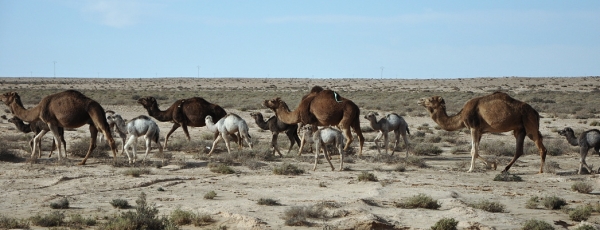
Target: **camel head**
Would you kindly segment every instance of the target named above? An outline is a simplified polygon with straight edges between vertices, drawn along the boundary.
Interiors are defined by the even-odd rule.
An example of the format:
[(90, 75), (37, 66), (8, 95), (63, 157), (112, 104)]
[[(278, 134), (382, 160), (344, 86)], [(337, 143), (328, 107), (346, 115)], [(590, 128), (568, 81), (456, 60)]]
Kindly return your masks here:
[(574, 135), (574, 131), (569, 127), (567, 127), (562, 130), (560, 130), (559, 129), (558, 134), (562, 136), (566, 136), (570, 134), (573, 135)]
[(275, 111), (276, 110), (281, 106), (283, 106), (287, 107), (287, 105), (281, 100), (282, 99), (278, 97), (270, 100), (266, 100), (263, 102), (263, 106), (264, 106), (271, 109)]
[(9, 119), (8, 118), (8, 122), (15, 124), (20, 123), (24, 122), (23, 121), (17, 117), (13, 117)]
[(376, 120), (376, 116), (379, 114), (376, 112), (369, 112), (368, 114), (364, 116), (365, 119), (370, 120)]
[(143, 105), (144, 108), (151, 108), (155, 105), (157, 106), (156, 98), (148, 96), (150, 97), (139, 98), (137, 101), (139, 104)]
[(16, 101), (17, 102), (20, 104), (20, 96), (15, 92), (7, 92), (9, 93), (4, 93), (0, 98), (1, 102), (2, 101), (8, 106), (14, 102)]
[(444, 110), (446, 109), (445, 102), (443, 98), (439, 96), (434, 96), (430, 98), (422, 98), (418, 101), (418, 105), (420, 105), (424, 107), (431, 113), (433, 113), (435, 110), (440, 109)]
[(209, 123), (214, 123), (213, 120), (213, 119), (211, 115), (207, 115), (205, 118), (205, 122), (207, 123), (211, 122)]

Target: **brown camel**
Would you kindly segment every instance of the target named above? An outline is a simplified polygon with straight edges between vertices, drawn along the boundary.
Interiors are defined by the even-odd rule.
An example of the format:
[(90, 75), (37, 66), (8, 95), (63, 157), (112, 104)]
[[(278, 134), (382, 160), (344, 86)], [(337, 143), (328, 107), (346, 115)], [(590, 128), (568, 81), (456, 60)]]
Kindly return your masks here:
[(360, 126), (360, 108), (350, 100), (342, 97), (338, 94), (331, 90), (324, 90), (320, 87), (314, 86), (310, 93), (304, 96), (296, 110), (291, 111), (285, 102), (279, 98), (264, 101), (263, 105), (273, 110), (278, 118), (282, 120), (284, 123), (291, 124), (301, 123), (306, 125), (319, 126), (324, 126), (337, 125), (343, 132), (346, 139), (344, 150), (347, 151), (353, 140), (351, 129), (357, 134), (360, 146), (359, 156), (361, 156), (364, 143), (364, 138)]
[[(68, 90), (66, 91), (50, 95), (43, 98), (38, 105), (33, 108), (29, 109), (24, 108), (19, 95), (15, 92), (4, 93), (0, 98), (10, 109), (15, 116), (26, 122), (33, 122), (41, 120), (47, 123), (54, 136), (58, 146), (58, 158), (60, 161), (63, 152), (59, 141), (64, 138), (59, 128), (78, 128), (88, 123), (91, 136), (90, 146), (85, 157), (79, 164), (84, 165), (90, 154), (96, 147), (97, 134), (100, 130), (107, 139), (115, 160), (116, 158), (117, 149), (108, 124), (105, 118), (105, 111), (99, 103), (74, 90)], [(34, 160), (37, 144), (48, 131), (42, 130), (34, 139), (32, 158)], [(66, 158), (66, 148), (64, 157)]]
[[(154, 97), (146, 97), (138, 99), (138, 103), (142, 105), (147, 110), (149, 115), (162, 122), (173, 122), (173, 125), (171, 129), (165, 137), (164, 147), (166, 150), (168, 139), (172, 133), (181, 126), (189, 142), (190, 139), (187, 126), (196, 127), (201, 127), (205, 126), (205, 118), (208, 114), (215, 120), (219, 120), (227, 114), (225, 110), (218, 105), (210, 103), (204, 99), (199, 97), (178, 100), (171, 105), (167, 110), (163, 111), (159, 109), (157, 101)], [(233, 135), (236, 141), (238, 140), (237, 136)], [(214, 134), (216, 139), (218, 134)]]
[[(472, 146), (471, 152), (472, 158), (469, 172), (473, 171), (475, 159), (479, 158), (484, 161), (486, 165), (490, 164), (478, 154), (479, 143), (483, 134), (492, 132), (496, 133), (501, 132), (513, 131), (513, 134), (516, 139), (516, 151), (514, 156), (510, 163), (506, 166), (503, 172), (507, 172), (514, 163), (523, 153), (523, 147), (525, 135), (534, 141), (539, 151), (541, 162), (540, 173), (543, 173), (544, 164), (547, 151), (543, 144), (543, 138), (539, 130), (539, 121), (540, 117), (537, 111), (528, 104), (517, 100), (504, 93), (498, 92), (492, 94), (480, 97), (474, 98), (466, 102), (463, 108), (458, 114), (451, 116), (447, 116), (445, 102), (443, 98), (439, 96), (420, 99), (418, 104), (424, 106), (429, 112), (433, 120), (443, 129), (449, 131), (454, 131), (465, 127), (471, 130)], [(491, 167), (496, 168), (496, 163), (493, 163)]]

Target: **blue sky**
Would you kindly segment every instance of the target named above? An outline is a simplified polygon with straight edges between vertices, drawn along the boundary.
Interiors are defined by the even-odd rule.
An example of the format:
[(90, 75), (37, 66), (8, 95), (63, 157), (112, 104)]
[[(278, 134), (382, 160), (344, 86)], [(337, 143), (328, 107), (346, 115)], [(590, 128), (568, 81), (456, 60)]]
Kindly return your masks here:
[(525, 77), (572, 76), (600, 76), (600, 1), (382, 1), (313, 1), (309, 0), (269, 1), (196, 1), (174, 0), (170, 1), (22, 0), (0, 0), (0, 77), (53, 77), (56, 66), (56, 77), (115, 78), (192, 77), (199, 77), (358, 78), (398, 78), (405, 79), (521, 76)]

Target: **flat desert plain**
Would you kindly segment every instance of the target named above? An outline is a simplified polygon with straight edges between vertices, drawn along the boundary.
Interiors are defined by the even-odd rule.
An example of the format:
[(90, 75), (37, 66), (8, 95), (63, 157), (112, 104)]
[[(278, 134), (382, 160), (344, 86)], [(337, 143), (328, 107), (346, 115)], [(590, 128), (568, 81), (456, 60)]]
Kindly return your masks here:
[[(235, 113), (246, 120), (254, 147), (251, 151), (245, 144), (241, 151), (233, 141), (231, 157), (221, 141), (212, 157), (205, 156), (213, 137), (206, 127), (189, 127), (191, 142), (187, 141), (181, 128), (174, 132), (163, 155), (159, 156), (155, 143), (145, 162), (129, 165), (120, 150), (115, 163), (103, 142), (85, 165), (77, 165), (82, 158), (72, 154), (77, 143), (89, 144), (90, 133), (87, 126), (65, 131), (68, 159), (59, 161), (55, 155), (48, 157), (51, 133), (47, 134), (42, 144), (43, 156), (34, 163), (29, 160), (31, 153), (28, 143), (33, 135), (20, 133), (7, 119), (12, 117), (6, 105), (0, 105), (5, 119), (0, 119), (3, 154), (11, 153), (17, 155), (18, 160), (0, 161), (0, 215), (12, 218), (27, 218), (57, 211), (49, 205), (67, 197), (70, 208), (58, 210), (67, 216), (77, 214), (98, 220), (97, 226), (87, 227), (93, 230), (109, 219), (134, 209), (116, 209), (109, 202), (122, 198), (134, 207), (141, 193), (146, 194), (147, 203), (158, 208), (160, 216), (168, 216), (177, 209), (210, 216), (215, 221), (205, 226), (183, 225), (180, 229), (429, 229), (442, 218), (452, 218), (458, 221), (458, 229), (519, 229), (529, 220), (545, 221), (558, 229), (575, 229), (583, 223), (569, 218), (569, 211), (585, 205), (594, 207), (592, 214), (585, 222), (598, 228), (600, 221), (600, 179), (596, 173), (579, 175), (579, 147), (570, 146), (557, 131), (569, 126), (578, 134), (595, 126), (600, 120), (600, 81), (600, 77), (546, 78), (505, 77), (501, 78), (439, 79), (256, 79), (234, 78), (210, 79), (198, 78), (127, 79), (17, 78), (0, 78), (0, 93), (18, 92), (26, 107), (34, 107), (44, 96), (70, 89), (77, 90), (100, 103), (105, 110), (113, 110), (127, 120), (148, 113), (136, 100), (141, 97), (153, 96), (158, 99), (160, 109), (165, 110), (175, 101), (196, 96), (220, 105), (229, 113)], [(275, 114), (260, 104), (263, 100), (281, 97), (294, 110), (303, 96), (315, 85), (330, 89), (355, 102), (361, 110), (360, 123), (366, 139), (362, 156), (358, 156), (358, 144), (355, 138), (345, 162), (343, 171), (339, 171), (339, 154), (331, 157), (336, 170), (332, 172), (323, 156), (313, 172), (314, 155), (306, 147), (302, 156), (297, 156), (298, 146), (287, 152), (290, 143), (284, 133), (279, 135), (278, 144), (284, 156), (270, 157), (271, 132), (261, 130), (250, 116), (250, 112), (261, 112), (267, 118)], [(541, 160), (531, 139), (525, 141), (525, 153), (509, 170), (511, 176), (519, 176), (523, 181), (494, 181), (510, 160), (514, 152), (515, 140), (511, 132), (485, 134), (481, 141), (481, 156), (498, 164), (498, 170), (488, 168), (478, 159), (473, 172), (467, 172), (470, 165), (470, 136), (466, 130), (448, 132), (439, 128), (425, 109), (417, 104), (417, 98), (439, 95), (445, 98), (449, 115), (456, 114), (470, 98), (488, 94), (500, 90), (531, 105), (541, 114), (540, 129), (549, 152), (546, 161), (546, 173), (538, 173)], [(392, 157), (378, 151), (373, 140), (377, 135), (364, 116), (369, 112), (377, 112), (380, 116), (394, 112), (404, 117), (410, 128), (409, 160), (405, 160), (406, 146), (401, 142)], [(429, 196), (439, 204), (438, 209), (402, 208), (397, 205), (420, 194)], [(286, 226), (291, 210), (318, 209), (299, 226)], [(305, 171), (298, 175), (276, 175), (273, 170), (289, 163)], [(563, 209), (551, 210), (544, 207), (543, 201), (554, 196), (564, 199), (567, 204)], [(503, 205), (502, 212), (489, 212), (472, 206), (485, 201)], [(220, 162), (227, 165), (235, 172), (230, 174), (213, 173), (208, 165)], [(570, 189), (577, 182), (593, 186), (591, 193), (581, 193)], [(599, 156), (591, 150), (586, 161), (596, 170), (600, 164)], [(155, 120), (161, 130), (161, 143), (173, 124)], [(274, 199), (279, 205), (258, 205), (260, 199)], [(126, 172), (138, 169), (149, 172), (135, 178)], [(140, 137), (137, 157), (142, 159), (145, 148)], [(371, 173), (377, 181), (365, 181), (358, 178)], [(216, 192), (214, 199), (204, 199), (205, 193)], [(537, 206), (528, 205), (535, 196), (540, 200)], [(121, 138), (115, 138), (119, 150), (122, 144)], [(32, 229), (46, 229), (32, 224)], [(503, 155), (499, 149), (509, 149)]]

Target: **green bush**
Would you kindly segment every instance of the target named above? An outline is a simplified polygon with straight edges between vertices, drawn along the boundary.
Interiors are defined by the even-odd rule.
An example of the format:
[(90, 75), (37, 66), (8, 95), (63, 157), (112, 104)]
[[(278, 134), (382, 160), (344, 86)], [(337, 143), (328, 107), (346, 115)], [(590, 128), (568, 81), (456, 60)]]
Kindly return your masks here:
[(156, 207), (149, 205), (146, 201), (146, 194), (142, 192), (139, 197), (136, 201), (137, 206), (135, 212), (130, 211), (122, 213), (118, 216), (110, 219), (105, 223), (101, 225), (98, 229), (103, 230), (111, 230), (134, 229), (163, 229), (167, 230), (178, 229), (177, 226), (166, 217), (162, 217), (160, 218), (157, 216), (159, 211)]
[(501, 213), (504, 212), (505, 208), (505, 205), (498, 203), (500, 202), (495, 202), (487, 201), (483, 200), (485, 201), (481, 201), (474, 203), (473, 203), (468, 206), (475, 208), (483, 210), (489, 212), (497, 213)]
[(223, 174), (232, 174), (236, 172), (230, 167), (229, 166), (222, 163), (209, 163), (208, 168), (209, 166), (210, 171), (213, 172)]
[(508, 172), (504, 172), (506, 173), (501, 173), (496, 175), (493, 180), (496, 181), (503, 181), (507, 182), (516, 181), (516, 182), (523, 181), (521, 177), (517, 175), (513, 175)]
[(300, 169), (295, 165), (289, 163), (285, 163), (281, 165), (281, 166), (273, 168), (273, 173), (277, 175), (299, 175), (304, 173), (304, 170)]
[(570, 211), (569, 212), (569, 217), (572, 221), (576, 221), (578, 222), (587, 220), (591, 215), (593, 210), (593, 208), (592, 207), (588, 205), (583, 205), (585, 206), (580, 206)]
[(29, 221), (26, 219), (21, 219), (6, 217), (0, 214), (0, 229), (29, 229)]
[(583, 182), (576, 182), (571, 186), (571, 190), (576, 191), (580, 193), (588, 194), (589, 193), (593, 191), (593, 186), (590, 184)]
[(309, 226), (310, 224), (307, 220), (308, 214), (305, 208), (300, 206), (294, 206), (287, 209), (285, 210), (282, 218), (285, 220), (285, 225), (290, 226)]
[(396, 207), (403, 208), (418, 208), (433, 209), (437, 209), (441, 206), (438, 204), (437, 200), (435, 200), (431, 197), (421, 193), (421, 194), (416, 195), (407, 199), (406, 201), (402, 202), (396, 203)]
[(257, 203), (257, 204), (261, 205), (274, 206), (280, 205), (280, 203), (276, 200), (268, 198), (260, 198)]
[(217, 196), (216, 192), (212, 191), (209, 192), (204, 195), (204, 199), (211, 199), (211, 200), (215, 198)]
[(535, 196), (533, 197), (532, 197), (528, 200), (526, 204), (526, 208), (531, 209), (537, 209), (539, 202), (539, 197)]
[(68, 209), (69, 207), (69, 202), (67, 198), (65, 196), (64, 198), (58, 201), (59, 202), (54, 202), (50, 204), (50, 207), (53, 209)]
[(543, 200), (543, 204), (547, 209), (556, 210), (554, 209), (559, 209), (564, 206), (568, 204), (566, 202), (564, 199), (554, 196), (550, 196), (552, 197), (545, 197)]
[(522, 228), (522, 230), (554, 230), (554, 227), (550, 224), (544, 221), (531, 219), (533, 220), (530, 220), (526, 221)]
[(189, 211), (184, 211), (182, 210), (178, 207), (177, 209), (173, 211), (170, 215), (170, 219), (174, 224), (179, 225), (187, 225), (191, 224), (194, 219), (195, 217), (196, 219), (196, 214), (193, 213)]
[(44, 227), (52, 227), (61, 226), (65, 223), (64, 219), (65, 217), (64, 213), (58, 211), (54, 211), (49, 214), (44, 216), (42, 216), (38, 214), (30, 218), (31, 221), (33, 225)]
[(426, 155), (440, 155), (443, 151), (437, 146), (427, 143), (418, 143), (413, 149), (414, 154), (419, 156)]
[(115, 208), (122, 209), (126, 209), (130, 207), (127, 200), (121, 199), (114, 199), (109, 203)]
[(358, 180), (361, 181), (378, 181), (376, 176), (372, 173), (367, 172), (363, 171), (364, 172), (360, 172), (362, 173), (358, 175)]
[(443, 218), (436, 222), (434, 226), (431, 227), (431, 230), (456, 230), (459, 222), (452, 218)]

